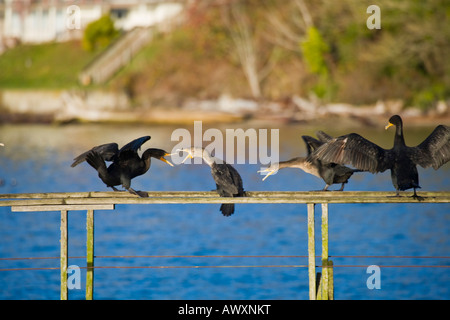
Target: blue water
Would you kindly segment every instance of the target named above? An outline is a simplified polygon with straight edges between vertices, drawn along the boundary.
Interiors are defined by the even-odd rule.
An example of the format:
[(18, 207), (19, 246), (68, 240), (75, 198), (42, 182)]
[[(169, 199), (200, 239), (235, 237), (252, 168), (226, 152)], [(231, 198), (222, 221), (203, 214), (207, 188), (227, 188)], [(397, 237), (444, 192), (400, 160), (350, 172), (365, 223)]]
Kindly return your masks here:
[[(191, 204), (187, 205), (118, 205), (114, 211), (95, 211), (95, 256), (202, 255), (307, 255), (306, 205), (284, 204), (238, 204), (234, 215), (228, 218), (221, 216), (218, 204)], [(0, 149), (0, 193), (102, 191), (107, 190), (90, 166), (83, 164), (75, 168), (70, 167), (73, 158), (94, 145), (114, 141), (121, 145), (144, 134), (153, 136), (148, 145), (170, 149), (177, 143), (169, 139), (175, 127), (159, 126), (68, 125), (63, 126), (24, 125), (0, 126), (0, 140), (7, 146)], [(134, 268), (95, 269), (94, 299), (308, 299), (307, 267), (245, 268), (178, 268), (168, 269)], [(330, 256), (449, 256), (450, 204), (343, 204), (329, 206), (330, 224)], [(368, 290), (366, 283), (369, 276), (366, 271), (368, 265), (412, 265), (417, 266), (450, 265), (449, 259), (432, 259), (331, 258), (336, 266), (351, 265), (360, 267), (336, 267), (334, 271), (335, 299), (450, 299), (450, 268), (426, 267), (381, 267), (381, 289)], [(0, 207), (0, 258), (41, 257), (59, 257), (60, 213), (11, 213), (10, 207)], [(132, 186), (138, 190), (211, 190), (215, 187), (207, 165), (179, 165), (172, 168), (157, 160), (146, 175), (133, 180)], [(0, 299), (60, 299), (59, 270), (33, 270), (29, 271), (0, 271)], [(196, 266), (307, 265), (307, 258), (96, 258), (95, 266)], [(243, 179), (245, 190), (303, 191), (323, 189), (324, 183), (318, 179), (295, 169), (286, 169), (262, 182), (258, 164), (235, 164)], [(318, 129), (300, 125), (280, 126), (280, 160), (304, 154), (305, 150), (299, 135), (312, 134)], [(69, 257), (86, 256), (86, 212), (69, 212)], [(346, 190), (393, 190), (389, 172), (375, 175), (365, 173), (355, 174), (346, 186)], [(421, 190), (450, 190), (450, 164), (437, 170), (419, 168)], [(0, 269), (58, 267), (59, 259), (0, 261)], [(363, 133), (387, 149), (392, 143), (392, 132), (368, 128)], [(414, 146), (427, 136), (432, 128), (406, 130), (407, 143)], [(84, 299), (85, 270), (81, 269), (81, 289), (69, 290), (69, 299)], [(320, 207), (317, 211), (317, 254), (320, 255)], [(84, 259), (70, 258), (69, 265), (85, 266)], [(342, 134), (353, 130), (335, 128), (330, 134)]]

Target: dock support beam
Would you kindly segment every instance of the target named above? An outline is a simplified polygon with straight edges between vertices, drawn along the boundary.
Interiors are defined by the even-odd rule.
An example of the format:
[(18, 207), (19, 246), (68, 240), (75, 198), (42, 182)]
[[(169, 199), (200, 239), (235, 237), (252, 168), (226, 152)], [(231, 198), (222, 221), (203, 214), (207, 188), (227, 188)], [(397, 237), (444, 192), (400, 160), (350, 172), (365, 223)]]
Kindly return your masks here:
[(307, 203), (308, 219), (307, 217), (308, 225), (308, 266), (309, 288), (309, 300), (331, 300), (334, 298), (332, 261), (329, 260), (328, 233), (328, 203), (321, 203), (322, 217), (321, 231), (322, 237), (322, 271), (316, 274), (315, 236), (315, 203)]
[(321, 205), (322, 213), (322, 252), (322, 277), (321, 281), (322, 287), (322, 300), (329, 300), (329, 286), (328, 257), (329, 257), (328, 250), (328, 204), (324, 203)]
[(68, 264), (68, 225), (67, 220), (68, 218), (67, 211), (63, 210), (61, 213), (61, 218), (60, 229), (61, 233), (60, 244), (60, 265), (61, 287), (61, 300), (68, 300), (67, 272)]
[(328, 300), (334, 300), (334, 282), (333, 267), (333, 263), (330, 259), (328, 262), (328, 278), (329, 276), (328, 285), (329, 288), (328, 293)]
[(314, 222), (315, 204), (313, 203), (308, 203), (307, 208), (308, 216), (307, 214), (308, 228), (308, 265), (309, 287), (309, 300), (316, 300), (316, 283), (315, 260), (315, 220)]
[(93, 270), (94, 264), (94, 210), (87, 210), (87, 220), (86, 224), (87, 234), (87, 256), (86, 260), (87, 264), (86, 279), (86, 300), (93, 300), (93, 295), (94, 273), (94, 268)]

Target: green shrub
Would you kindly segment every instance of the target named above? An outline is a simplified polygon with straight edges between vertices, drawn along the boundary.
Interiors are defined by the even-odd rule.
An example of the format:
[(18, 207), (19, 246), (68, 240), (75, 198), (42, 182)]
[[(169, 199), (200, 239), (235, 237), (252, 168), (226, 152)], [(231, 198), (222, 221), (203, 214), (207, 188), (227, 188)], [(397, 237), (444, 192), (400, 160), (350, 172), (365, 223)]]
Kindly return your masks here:
[(310, 27), (307, 32), (306, 39), (300, 43), (302, 53), (306, 64), (309, 70), (313, 73), (321, 75), (327, 75), (328, 71), (325, 60), (325, 54), (330, 50), (326, 42), (325, 42), (318, 29), (314, 27)]
[(412, 104), (417, 107), (421, 109), (426, 110), (433, 106), (434, 103), (439, 100), (444, 100), (446, 95), (445, 88), (444, 84), (434, 84), (427, 88), (425, 88), (414, 94), (412, 100)]
[(118, 30), (115, 29), (113, 20), (108, 15), (104, 15), (99, 19), (88, 24), (85, 30), (83, 40), (83, 46), (85, 50), (89, 51), (93, 51), (107, 47), (119, 34)]

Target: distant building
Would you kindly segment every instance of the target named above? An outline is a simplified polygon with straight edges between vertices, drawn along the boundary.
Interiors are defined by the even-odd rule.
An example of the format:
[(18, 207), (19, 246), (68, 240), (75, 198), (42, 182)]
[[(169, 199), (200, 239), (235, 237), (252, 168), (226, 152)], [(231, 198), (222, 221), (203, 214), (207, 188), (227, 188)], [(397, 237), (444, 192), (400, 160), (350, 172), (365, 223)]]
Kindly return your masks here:
[(182, 11), (186, 1), (179, 0), (61, 0), (0, 0), (0, 53), (2, 48), (13, 46), (17, 43), (39, 43), (53, 41), (66, 41), (72, 39), (78, 39), (82, 37), (82, 33), (87, 24), (98, 19), (105, 14), (109, 14), (114, 20), (117, 28), (123, 30), (130, 30), (136, 27), (148, 27), (169, 20)]

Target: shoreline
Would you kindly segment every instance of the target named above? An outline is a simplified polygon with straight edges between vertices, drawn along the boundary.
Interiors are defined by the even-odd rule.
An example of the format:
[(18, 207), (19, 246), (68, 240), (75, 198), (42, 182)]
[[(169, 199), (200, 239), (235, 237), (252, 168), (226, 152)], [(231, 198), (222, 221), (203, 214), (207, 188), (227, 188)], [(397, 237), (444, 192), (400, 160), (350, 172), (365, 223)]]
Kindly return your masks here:
[(345, 103), (323, 103), (314, 99), (310, 100), (297, 96), (289, 97), (282, 101), (255, 100), (232, 97), (228, 95), (223, 95), (213, 100), (186, 99), (180, 106), (138, 106), (125, 93), (112, 91), (96, 90), (92, 91), (76, 90), (10, 90), (0, 89), (0, 124), (11, 123), (31, 123), (54, 124), (81, 123), (146, 123), (150, 124), (179, 125), (186, 124), (198, 120), (208, 123), (237, 123), (251, 121), (288, 124), (293, 123), (322, 124), (327, 123), (331, 126), (335, 126), (337, 121), (341, 123), (351, 122), (353, 124), (358, 123), (365, 126), (377, 126), (385, 123), (390, 116), (397, 114), (404, 118), (410, 125), (425, 126), (450, 123), (450, 104), (445, 101), (439, 101), (431, 108), (425, 111), (412, 107), (405, 107), (401, 100), (379, 101), (371, 105), (353, 105)]
[[(138, 112), (127, 112), (109, 113), (100, 118), (93, 120), (76, 118), (64, 120), (57, 120), (54, 114), (2, 114), (0, 118), (0, 125), (15, 124), (39, 124), (58, 125), (77, 124), (81, 125), (86, 124), (138, 124), (161, 125), (191, 125), (195, 121), (201, 121), (207, 124), (236, 124), (240, 123), (264, 125), (273, 125), (277, 124), (282, 125), (297, 124), (331, 126), (361, 126), (376, 127), (385, 124), (392, 114), (388, 114), (365, 116), (358, 116), (343, 114), (332, 114), (318, 116), (314, 118), (304, 119), (281, 117), (267, 115), (260, 117), (246, 114), (242, 115), (232, 114), (224, 112), (201, 112), (183, 111), (179, 110), (175, 111), (160, 111)], [(440, 124), (450, 125), (450, 114), (440, 115), (410, 115), (400, 112), (398, 113), (409, 127), (425, 127), (436, 126)]]

